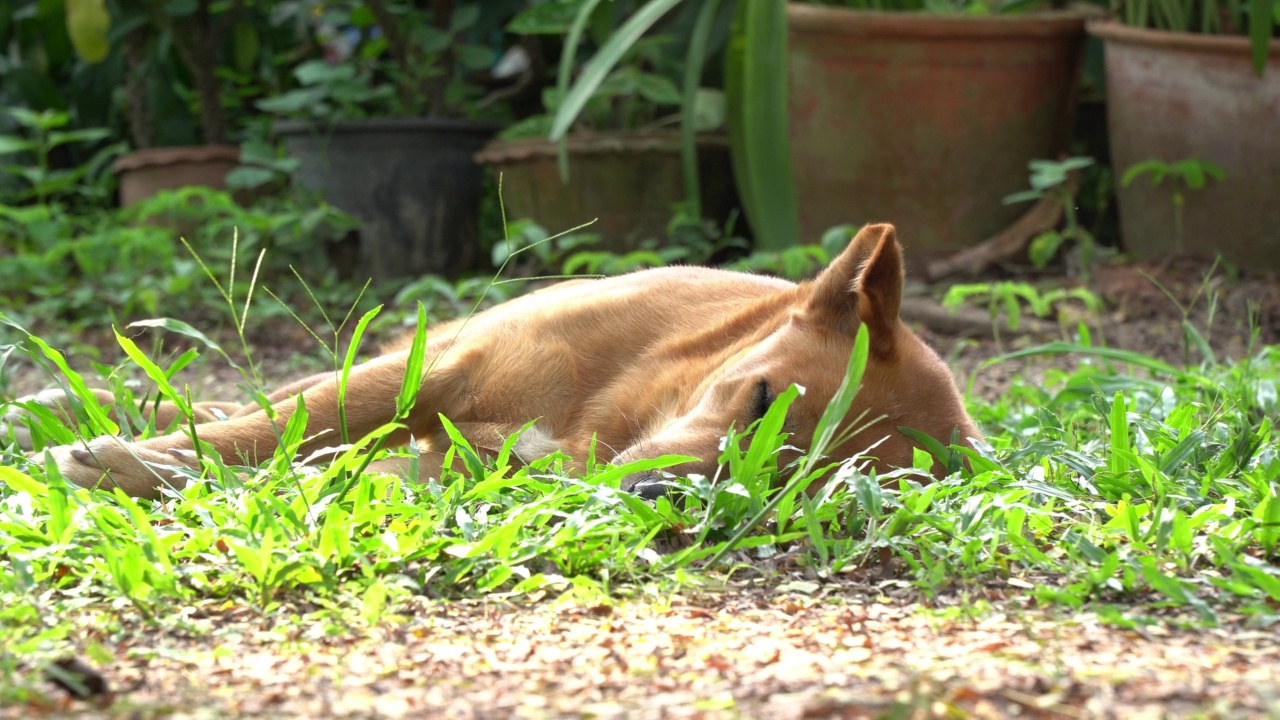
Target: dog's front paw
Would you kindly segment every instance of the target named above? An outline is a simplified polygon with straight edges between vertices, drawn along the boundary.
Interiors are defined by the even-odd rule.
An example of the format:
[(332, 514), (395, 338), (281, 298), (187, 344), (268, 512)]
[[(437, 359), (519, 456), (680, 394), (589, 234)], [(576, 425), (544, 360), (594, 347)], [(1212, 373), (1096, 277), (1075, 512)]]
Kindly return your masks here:
[(195, 453), (188, 449), (172, 448), (162, 451), (111, 436), (101, 436), (85, 444), (54, 447), (35, 458), (39, 462), (44, 462), (45, 457), (51, 457), (59, 473), (70, 483), (87, 488), (100, 487), (106, 489), (118, 487), (132, 497), (157, 498), (162, 487), (170, 486), (179, 489), (185, 485), (186, 478), (175, 471), (181, 468), (195, 468), (198, 464)]

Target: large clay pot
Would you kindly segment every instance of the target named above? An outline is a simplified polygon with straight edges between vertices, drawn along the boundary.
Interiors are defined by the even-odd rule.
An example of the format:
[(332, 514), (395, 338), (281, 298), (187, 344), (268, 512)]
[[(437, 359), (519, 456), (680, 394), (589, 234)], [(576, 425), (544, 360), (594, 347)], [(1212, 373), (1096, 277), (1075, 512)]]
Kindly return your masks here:
[(112, 165), (112, 171), (117, 175), (119, 183), (119, 202), (122, 207), (127, 207), (157, 194), (161, 191), (193, 186), (203, 186), (224, 190), (226, 174), (240, 164), (240, 150), (239, 146), (206, 145), (151, 148), (132, 152), (118, 158)]
[(1244, 268), (1280, 270), (1280, 122), (1280, 39), (1271, 42), (1270, 60), (1261, 78), (1254, 73), (1247, 38), (1175, 33), (1130, 27), (1111, 22), (1090, 23), (1089, 32), (1103, 40), (1105, 49), (1108, 119), (1113, 171), (1117, 179), (1138, 162), (1153, 160), (1169, 163), (1192, 158), (1213, 163), (1224, 169), (1224, 181), (1210, 180), (1204, 189), (1184, 191), (1181, 232), (1177, 230), (1172, 177), (1155, 187), (1147, 177), (1139, 177), (1126, 187), (1116, 182), (1123, 248), (1135, 256), (1158, 259), (1176, 252), (1210, 257), (1220, 252), (1227, 260)]
[[(501, 174), (503, 199), (508, 218), (531, 219), (554, 234), (596, 220), (583, 231), (601, 236), (596, 248), (620, 252), (636, 249), (644, 239), (665, 239), (674, 204), (684, 200), (679, 133), (675, 131), (631, 133), (578, 133), (568, 137), (569, 183), (563, 183), (558, 169), (556, 144), (540, 137), (492, 141), (476, 157), (476, 161)], [(705, 217), (721, 220), (736, 206), (726, 138), (719, 136), (699, 137), (700, 188)]]
[(969, 246), (1003, 229), (1028, 208), (1003, 204), (1004, 196), (1028, 188), (1028, 161), (1053, 158), (1066, 149), (1074, 117), (1075, 92), (1085, 38), (1083, 14), (1062, 12), (982, 17), (860, 11), (803, 4), (788, 5), (790, 145), (803, 240), (816, 241), (827, 228), (841, 223), (895, 222), (914, 263)]
[(289, 153), (301, 160), (293, 181), (318, 193), (330, 203), (360, 220), (361, 275), (378, 280), (427, 274), (457, 276), (478, 268), (482, 257), (478, 228), (479, 206), (483, 191), (483, 173), (471, 158), (498, 129), (496, 125), (457, 120), (427, 119), (342, 120), (325, 126), (296, 120), (276, 123), (275, 131), (284, 138)]

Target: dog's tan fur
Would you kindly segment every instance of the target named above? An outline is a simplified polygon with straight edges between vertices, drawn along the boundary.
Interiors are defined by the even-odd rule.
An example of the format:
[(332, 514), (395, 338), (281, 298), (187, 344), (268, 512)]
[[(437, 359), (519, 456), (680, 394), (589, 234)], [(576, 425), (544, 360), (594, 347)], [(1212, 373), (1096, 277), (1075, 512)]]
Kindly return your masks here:
[[(850, 457), (870, 447), (880, 469), (911, 464), (913, 443), (895, 428), (907, 425), (948, 443), (955, 428), (966, 439), (981, 436), (963, 406), (948, 368), (898, 318), (903, 280), (901, 250), (890, 225), (864, 227), (845, 251), (813, 281), (798, 285), (776, 279), (697, 267), (659, 268), (607, 279), (570, 281), (521, 297), (470, 318), (431, 328), (427, 345), (428, 366), (414, 409), (390, 441), (402, 444), (416, 437), (423, 445), (424, 474), (435, 475), (448, 440), (437, 417), (443, 413), (478, 448), (493, 449), (531, 420), (538, 422), (515, 449), (534, 455), (558, 448), (579, 462), (586, 459), (593, 435), (598, 438), (597, 457), (618, 462), (675, 453), (703, 459), (674, 469), (675, 473), (714, 473), (720, 440), (730, 426), (746, 427), (758, 414), (762, 386), (771, 397), (794, 382), (806, 388), (787, 416), (792, 446), (807, 447), (821, 413), (840, 384), (859, 324), (867, 324), (872, 347), (863, 383), (849, 415), (881, 419), (834, 451), (837, 457)], [(338, 443), (337, 383), (331, 374), (298, 382), (272, 395), (278, 426), (255, 407), (216, 406), (232, 418), (200, 424), (197, 435), (230, 462), (258, 463), (276, 451), (277, 433), (297, 406), (294, 396), (301, 391), (309, 416), (302, 456)], [(84, 445), (53, 448), (51, 454), (63, 476), (84, 487), (114, 483), (131, 495), (154, 498), (166, 482), (180, 482), (164, 467), (195, 464), (191, 438), (179, 432), (135, 443), (104, 436)], [(350, 437), (358, 438), (392, 420), (408, 356), (408, 339), (352, 370), (347, 389), (346, 416)], [(200, 419), (213, 420), (213, 406), (205, 406)], [(631, 477), (623, 487), (643, 484), (646, 477)]]

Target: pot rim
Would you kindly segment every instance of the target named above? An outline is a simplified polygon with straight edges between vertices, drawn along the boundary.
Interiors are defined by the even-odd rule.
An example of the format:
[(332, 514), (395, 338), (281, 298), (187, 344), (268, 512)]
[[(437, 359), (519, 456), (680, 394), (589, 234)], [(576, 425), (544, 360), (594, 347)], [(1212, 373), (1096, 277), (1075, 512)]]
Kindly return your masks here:
[(169, 146), (134, 150), (119, 157), (109, 166), (113, 173), (150, 167), (166, 166), (185, 163), (222, 162), (240, 163), (241, 149), (238, 145), (217, 145)]
[[(1159, 30), (1128, 25), (1111, 18), (1099, 18), (1087, 22), (1087, 31), (1092, 35), (1108, 43), (1154, 47), (1226, 54), (1248, 54), (1251, 40), (1245, 35), (1217, 35)], [(1270, 40), (1271, 54), (1267, 65), (1280, 63), (1280, 38)]]
[[(568, 150), (576, 154), (591, 155), (661, 153), (679, 153), (681, 149), (681, 136), (678, 130), (652, 131), (582, 132), (569, 134), (566, 139)], [(535, 158), (555, 158), (558, 154), (558, 143), (544, 137), (494, 139), (474, 155), (475, 162), (482, 164), (493, 164), (531, 160)], [(712, 132), (697, 134), (697, 144), (701, 147), (728, 148), (728, 139), (725, 134)]]
[(328, 134), (339, 132), (346, 134), (375, 133), (390, 131), (412, 131), (431, 130), (471, 134), (492, 135), (504, 127), (501, 123), (453, 118), (377, 118), (330, 120), (318, 119), (283, 119), (272, 121), (272, 131), (283, 135), (321, 133)]
[(1091, 9), (1050, 10), (1008, 15), (974, 16), (970, 15), (880, 11), (821, 6), (791, 2), (787, 6), (788, 31), (809, 34), (836, 34), (862, 36), (914, 38), (973, 38), (1023, 40), (1033, 38), (1076, 35), (1083, 32), (1085, 21), (1099, 12)]

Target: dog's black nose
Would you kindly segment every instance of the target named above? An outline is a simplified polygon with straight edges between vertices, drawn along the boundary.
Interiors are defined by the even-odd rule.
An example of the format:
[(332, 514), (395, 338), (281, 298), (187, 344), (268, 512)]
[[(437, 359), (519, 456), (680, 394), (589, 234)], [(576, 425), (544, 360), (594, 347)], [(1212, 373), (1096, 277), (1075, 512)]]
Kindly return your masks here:
[(666, 494), (666, 486), (661, 476), (654, 474), (645, 474), (636, 480), (630, 487), (630, 491), (646, 500), (653, 501)]
[(637, 485), (634, 490), (641, 498), (651, 501), (655, 501), (666, 494), (666, 486), (664, 482), (656, 481)]

